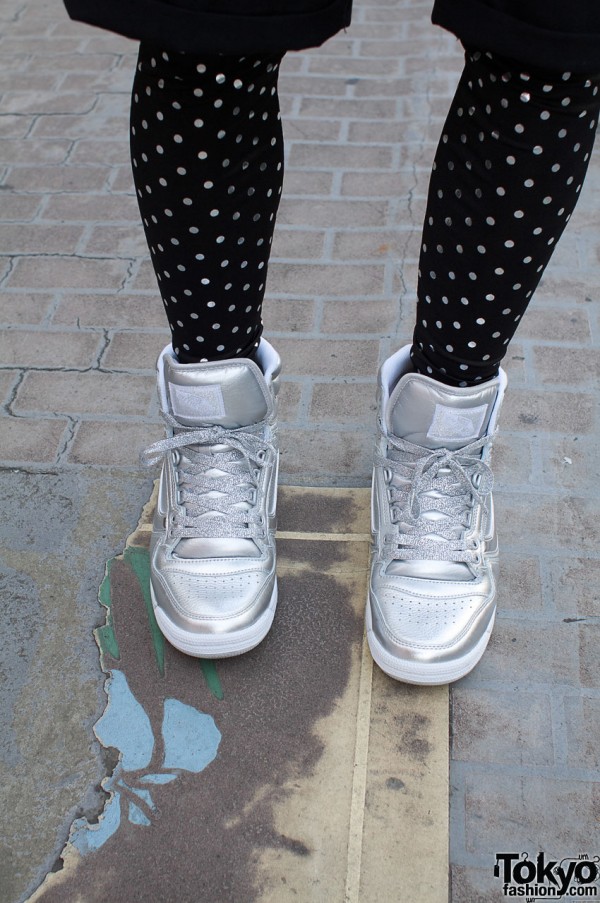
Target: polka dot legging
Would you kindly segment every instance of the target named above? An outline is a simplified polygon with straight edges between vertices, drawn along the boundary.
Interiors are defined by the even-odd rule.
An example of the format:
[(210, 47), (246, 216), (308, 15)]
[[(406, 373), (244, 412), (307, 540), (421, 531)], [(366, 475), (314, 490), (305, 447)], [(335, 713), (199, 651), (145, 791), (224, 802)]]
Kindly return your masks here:
[(196, 56), (162, 51), (142, 43), (133, 87), (131, 111), (131, 145), (133, 172), (140, 210), (155, 272), (171, 330), (174, 350), (181, 362), (252, 355), (262, 333), (261, 314), (270, 250), (283, 179), (283, 142), (277, 90), (277, 78), (281, 56), (265, 55), (242, 58)]
[(532, 71), (485, 53), (467, 51), (465, 68), (443, 130), (431, 177), (420, 258), (417, 313), (411, 358), (416, 369), (451, 385), (470, 385), (493, 377), (573, 210), (582, 187), (593, 146), (598, 115), (600, 77)]
[[(420, 262), (416, 324), (411, 357), (416, 369), (451, 385), (469, 385), (493, 377), (577, 201), (590, 158), (598, 119), (600, 77), (539, 72), (482, 52), (467, 51), (465, 67), (440, 140), (431, 177)], [(142, 44), (134, 83), (131, 113), (131, 148), (136, 191), (159, 287), (172, 331), (174, 351), (182, 362), (252, 355), (262, 332), (261, 314), (270, 251), (283, 178), (283, 144), (277, 90), (280, 56), (263, 55), (240, 58), (170, 53)]]

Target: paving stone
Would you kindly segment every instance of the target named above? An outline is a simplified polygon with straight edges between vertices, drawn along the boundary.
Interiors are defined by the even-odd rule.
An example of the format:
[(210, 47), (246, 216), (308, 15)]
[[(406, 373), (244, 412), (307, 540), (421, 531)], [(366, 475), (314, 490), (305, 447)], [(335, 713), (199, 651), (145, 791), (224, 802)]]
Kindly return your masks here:
[(21, 375), (19, 370), (10, 370), (0, 370), (0, 406), (2, 407), (9, 401), (13, 391)]
[(394, 300), (374, 300), (370, 299), (358, 301), (341, 301), (329, 300), (324, 302), (323, 308), (322, 329), (323, 333), (348, 333), (384, 335), (392, 330), (398, 318), (398, 302)]
[(284, 293), (303, 295), (325, 295), (332, 296), (381, 294), (384, 287), (384, 269), (380, 266), (337, 266), (333, 264), (320, 265), (316, 264), (296, 264), (272, 262), (269, 267), (269, 290), (275, 294)]
[(27, 373), (18, 392), (14, 408), (15, 412), (21, 414), (27, 411), (95, 415), (101, 414), (145, 416), (155, 393), (155, 381), (153, 377), (101, 372), (73, 373), (32, 371)]
[(349, 231), (335, 231), (333, 257), (350, 261), (374, 259), (379, 260), (389, 258), (395, 260), (405, 256), (406, 243), (411, 240), (409, 232), (400, 232), (396, 230), (368, 229), (355, 230)]
[(501, 431), (494, 441), (492, 460), (492, 468), (496, 490), (513, 487), (520, 484), (531, 485), (533, 478), (533, 450), (529, 437), (506, 433)]
[[(390, 170), (392, 163), (392, 150), (385, 147), (374, 148), (349, 145), (345, 146), (338, 143), (324, 144), (315, 144), (294, 142), (289, 153), (289, 166), (313, 169), (339, 168), (358, 169), (365, 166), (372, 170), (383, 169)], [(328, 115), (324, 110), (323, 115)]]
[(317, 423), (354, 423), (372, 427), (374, 435), (377, 409), (375, 394), (375, 380), (370, 384), (356, 384), (340, 383), (318, 384), (314, 385), (310, 413), (310, 418)]
[(502, 534), (500, 540), (500, 564), (497, 593), (497, 605), (500, 613), (527, 612), (540, 612), (544, 606), (540, 573), (540, 562), (538, 558), (503, 551)]
[(524, 349), (516, 342), (512, 342), (506, 356), (502, 362), (502, 366), (508, 377), (509, 392), (514, 388), (527, 382)]
[[(554, 764), (554, 755), (550, 695), (525, 691), (509, 693), (501, 691), (468, 689), (463, 691), (459, 686), (453, 691), (453, 713), (452, 756), (454, 760), (482, 763), (524, 766), (545, 766)], [(493, 725), (495, 743), (489, 744), (489, 725)]]
[(515, 547), (527, 546), (562, 551), (570, 550), (576, 554), (597, 550), (600, 539), (600, 527), (597, 516), (598, 499), (582, 498), (563, 494), (556, 498), (532, 495), (525, 492), (517, 494), (497, 493), (496, 500), (497, 515), (505, 536), (505, 543)]
[(14, 224), (0, 224), (0, 246), (3, 254), (67, 254), (74, 253), (83, 231), (81, 225), (64, 225)]
[(300, 402), (302, 391), (302, 384), (283, 379), (280, 386), (277, 405), (278, 413), (278, 418), (281, 423), (297, 421), (298, 416), (298, 407)]
[(33, 167), (34, 166), (13, 166), (9, 176), (12, 187), (17, 190), (51, 192), (75, 192), (100, 191), (104, 186), (109, 172), (108, 167), (102, 166), (89, 167), (59, 166), (50, 165)]
[(111, 192), (123, 192), (131, 194), (135, 194), (134, 184), (131, 170), (131, 166), (129, 163), (119, 167), (113, 167), (111, 178)]
[(580, 392), (572, 393), (513, 388), (506, 396), (502, 412), (502, 423), (504, 428), (537, 433), (542, 430), (576, 434), (589, 433), (597, 423), (597, 401), (593, 394)]
[(501, 887), (498, 880), (494, 879), (493, 872), (494, 860), (490, 856), (490, 866), (486, 869), (479, 869), (453, 865), (451, 869), (451, 897), (452, 903), (486, 903), (503, 899)]
[(139, 214), (136, 200), (134, 196), (120, 195), (82, 194), (70, 194), (68, 195), (56, 195), (49, 198), (44, 211), (44, 219), (49, 221), (53, 220), (71, 222), (79, 221), (84, 222), (99, 222), (105, 225), (111, 223), (128, 222), (139, 223)]
[(3, 139), (20, 138), (24, 138), (27, 134), (31, 126), (31, 118), (19, 116), (15, 114), (8, 114), (0, 119), (0, 135)]
[(0, 421), (1, 425), (0, 434), (0, 460), (5, 463), (50, 462), (55, 461), (68, 422), (62, 419), (34, 420), (23, 419), (19, 417), (7, 417), (3, 416)]
[(16, 291), (0, 290), (0, 323), (8, 325), (38, 324), (47, 316), (50, 306), (54, 300), (52, 295), (41, 292), (35, 294), (22, 291)]
[(169, 331), (147, 334), (134, 332), (126, 333), (116, 333), (112, 338), (107, 350), (103, 356), (102, 361), (103, 368), (115, 370), (151, 370), (155, 368), (158, 356), (169, 341)]
[(312, 231), (282, 228), (276, 230), (272, 248), (271, 260), (303, 258), (317, 260), (323, 257), (325, 235), (325, 231)]
[(68, 460), (72, 463), (90, 465), (106, 465), (122, 467), (136, 467), (142, 469), (139, 463), (139, 455), (142, 449), (164, 437), (164, 431), (158, 423), (109, 423), (97, 421), (87, 421), (80, 425), (70, 452)]
[(466, 820), (466, 849), (493, 857), (496, 852), (505, 851), (509, 842), (511, 850), (529, 852), (531, 859), (540, 851), (544, 851), (547, 857), (561, 859), (566, 855), (575, 856), (588, 850), (590, 839), (590, 826), (594, 824), (596, 815), (590, 783), (573, 780), (558, 780), (527, 774), (499, 774), (489, 771), (467, 775), (466, 786), (467, 815)]
[(363, 172), (352, 172), (343, 174), (341, 196), (365, 197), (370, 198), (382, 197), (386, 198), (393, 197), (399, 199), (408, 199), (415, 186), (415, 178), (413, 173), (407, 172), (380, 173)]
[(101, 337), (95, 334), (76, 332), (64, 332), (32, 331), (11, 329), (0, 333), (0, 360), (2, 364), (14, 367), (49, 368), (65, 368), (82, 369), (91, 367), (98, 355), (101, 345)]
[(280, 438), (281, 455), (280, 468), (282, 482), (294, 485), (315, 485), (320, 486), (345, 485), (347, 480), (352, 485), (368, 485), (372, 471), (373, 437), (359, 432), (317, 429), (312, 428), (305, 430), (289, 428), (282, 432)]
[(32, 142), (11, 140), (4, 137), (0, 142), (0, 163), (10, 163), (18, 159), (21, 164), (50, 164), (63, 163), (72, 147), (72, 142), (68, 140), (51, 140)]
[[(61, 324), (76, 325), (84, 327), (115, 328), (132, 328), (139, 329), (141, 324), (147, 329), (164, 328), (166, 321), (163, 305), (158, 292), (154, 294), (133, 296), (128, 294), (64, 294), (53, 316), (52, 322), (57, 325)], [(3, 299), (0, 294), (0, 304)]]
[(586, 698), (579, 695), (567, 695), (564, 700), (565, 718), (567, 734), (568, 756), (568, 766), (575, 768), (586, 768), (597, 772), (600, 768), (600, 747), (597, 741), (597, 726), (600, 722), (600, 699), (594, 698)]
[(354, 96), (360, 98), (377, 98), (407, 96), (412, 92), (415, 86), (412, 79), (406, 77), (402, 78), (397, 77), (392, 79), (380, 78), (382, 79), (359, 80), (354, 89)]
[(580, 557), (572, 558), (563, 558), (559, 556), (553, 556), (550, 566), (552, 593), (556, 610), (565, 616), (586, 617), (600, 617), (600, 563), (597, 559)]
[(288, 338), (278, 340), (278, 350), (285, 363), (287, 376), (302, 375), (345, 377), (360, 376), (375, 377), (377, 366), (378, 344), (375, 340), (356, 341), (352, 340), (330, 340), (306, 339), (300, 344)]
[(575, 308), (559, 309), (554, 309), (538, 301), (539, 306), (532, 305), (519, 325), (518, 334), (519, 339), (529, 338), (537, 341), (548, 340), (556, 340), (559, 336), (561, 342), (580, 342), (587, 345), (591, 338), (589, 321), (587, 311)]
[(127, 226), (100, 226), (95, 228), (83, 247), (83, 253), (93, 256), (100, 255), (117, 258), (128, 258), (145, 256), (149, 252), (142, 225), (133, 223)]
[(50, 287), (57, 288), (95, 288), (105, 291), (111, 287), (117, 289), (126, 277), (128, 269), (126, 261), (68, 257), (58, 258), (23, 257), (17, 260), (7, 283), (10, 287), (37, 288), (46, 290)]
[[(125, 142), (117, 140), (91, 140), (79, 139), (69, 157), (70, 162), (83, 165), (96, 164), (129, 165), (129, 148)], [(89, 77), (86, 73), (81, 76), (82, 81), (88, 81)]]
[[(464, 679), (464, 685), (470, 689), (488, 680), (505, 681), (507, 686), (525, 691), (533, 684), (544, 685), (562, 684), (573, 687), (578, 685), (579, 679), (578, 652), (579, 637), (576, 624), (534, 622), (503, 617), (497, 619), (488, 649), (476, 670)], [(500, 742), (497, 736), (495, 742)]]
[(597, 621), (584, 622), (579, 625), (579, 635), (580, 643), (579, 648), (580, 670), (580, 679), (582, 688), (600, 689), (600, 671), (598, 668), (598, 646), (600, 639), (600, 628)]
[(281, 224), (319, 227), (344, 226), (374, 226), (385, 225), (388, 209), (387, 203), (381, 200), (375, 203), (371, 203), (364, 201), (316, 200), (304, 200), (288, 199), (284, 197), (280, 205), (278, 219)]
[[(263, 306), (264, 323), (268, 325), (267, 336), (272, 333), (283, 332), (310, 332), (314, 328), (315, 320), (315, 303), (311, 300), (291, 298), (275, 298), (267, 296)], [(275, 340), (276, 345), (279, 340)]]
[[(340, 120), (332, 121), (320, 119), (312, 120), (306, 117), (301, 120), (292, 119), (286, 116), (283, 120), (283, 132), (288, 148), (292, 146), (292, 142), (297, 141), (303, 142), (312, 141), (337, 141), (340, 137), (340, 132), (343, 124)], [(311, 182), (311, 173), (303, 173), (308, 184)], [(302, 179), (298, 177), (297, 181), (301, 183)], [(288, 179), (290, 175), (286, 174), (285, 178)], [(307, 193), (303, 189), (301, 193)]]
[(309, 76), (302, 74), (287, 73), (282, 69), (279, 81), (279, 93), (284, 96), (290, 94), (299, 96), (303, 98), (312, 96), (321, 97), (345, 96), (347, 92), (346, 79), (316, 75)]
[(6, 222), (29, 222), (35, 217), (40, 207), (43, 200), (43, 195), (21, 195), (10, 190), (12, 187), (10, 180), (5, 183), (2, 193), (2, 219)]
[(600, 459), (598, 455), (598, 442), (596, 434), (589, 436), (546, 437), (542, 447), (542, 473), (545, 484), (560, 491), (566, 491), (598, 497), (600, 486)]
[(548, 385), (557, 384), (586, 387), (597, 386), (600, 382), (600, 350), (589, 348), (576, 348), (547, 346), (533, 348), (533, 357), (536, 374), (541, 382)]

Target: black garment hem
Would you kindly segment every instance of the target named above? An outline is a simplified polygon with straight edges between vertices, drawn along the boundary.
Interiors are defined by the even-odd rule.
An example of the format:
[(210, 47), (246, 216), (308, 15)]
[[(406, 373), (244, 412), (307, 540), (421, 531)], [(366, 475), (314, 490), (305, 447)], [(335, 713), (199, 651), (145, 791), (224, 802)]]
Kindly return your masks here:
[(350, 23), (352, 0), (333, 0), (318, 9), (296, 14), (289, 13), (268, 15), (233, 15), (229, 12), (219, 13), (187, 8), (161, 0), (105, 0), (101, 4), (96, 0), (65, 0), (65, 5), (71, 18), (112, 31), (129, 38), (147, 41), (163, 49), (184, 52), (236, 55), (304, 49), (319, 45)]
[[(525, 66), (529, 65), (552, 72), (569, 72), (588, 74), (600, 73), (600, 33), (591, 31), (585, 33), (554, 30), (524, 20), (488, 5), (480, 0), (435, 0), (432, 16), (432, 22), (455, 34), (465, 46), (474, 47), (516, 60)], [(568, 22), (568, 4), (565, 4), (565, 15)]]

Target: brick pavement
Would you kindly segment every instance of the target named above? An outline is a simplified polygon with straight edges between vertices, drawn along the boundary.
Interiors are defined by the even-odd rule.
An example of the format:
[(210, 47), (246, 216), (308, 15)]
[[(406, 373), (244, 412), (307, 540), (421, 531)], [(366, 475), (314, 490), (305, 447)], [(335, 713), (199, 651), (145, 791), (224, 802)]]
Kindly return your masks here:
[[(483, 664), (453, 691), (451, 849), (454, 903), (501, 898), (492, 874), (493, 853), (506, 847), (561, 856), (587, 851), (598, 825), (598, 630), (600, 625), (598, 502), (598, 387), (600, 372), (598, 289), (600, 170), (595, 160), (577, 211), (508, 356), (509, 389), (496, 456), (500, 534), (504, 554), (498, 626)], [(0, 324), (0, 455), (4, 469), (60, 475), (137, 473), (137, 449), (160, 434), (152, 372), (154, 357), (168, 336), (145, 252), (129, 170), (127, 142), (128, 93), (135, 56), (131, 42), (68, 22), (57, 0), (3, 0), (0, 16)], [(368, 485), (374, 416), (373, 388), (377, 363), (411, 335), (420, 224), (434, 145), (461, 65), (456, 41), (429, 25), (426, 0), (358, 0), (352, 28), (319, 50), (286, 58), (280, 85), (287, 143), (286, 193), (281, 208), (265, 304), (266, 333), (283, 353), (285, 370), (282, 398), (283, 481), (296, 485)], [(19, 889), (33, 880), (31, 867)]]

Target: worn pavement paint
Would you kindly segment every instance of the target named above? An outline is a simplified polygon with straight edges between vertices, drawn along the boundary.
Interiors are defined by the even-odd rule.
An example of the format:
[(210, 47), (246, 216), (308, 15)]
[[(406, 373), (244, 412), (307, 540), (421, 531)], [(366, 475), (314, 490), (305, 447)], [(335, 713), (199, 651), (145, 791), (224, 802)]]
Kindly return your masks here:
[[(36, 888), (61, 853), (69, 823), (79, 813), (97, 814), (106, 801), (98, 786), (107, 769), (98, 745), (91, 742), (90, 726), (100, 715), (106, 703), (92, 630), (99, 622), (98, 591), (106, 566), (136, 522), (152, 485), (147, 476), (129, 471), (87, 468), (62, 471), (46, 466), (39, 473), (13, 468), (0, 472), (0, 489), (4, 516), (0, 525), (0, 570), (11, 606), (6, 607), (3, 618), (4, 656), (10, 679), (3, 684), (4, 699), (0, 746), (7, 751), (0, 763), (1, 804), (0, 809), (0, 901), (14, 903)], [(14, 668), (11, 655), (18, 661)]]
[[(104, 667), (123, 671), (130, 694), (149, 719), (155, 744), (147, 767), (128, 773), (119, 764), (105, 785), (119, 809), (118, 827), (103, 841), (100, 854), (80, 857), (77, 868), (49, 883), (35, 899), (50, 903), (79, 903), (84, 888), (86, 903), (104, 903), (108, 899), (145, 903), (150, 899), (260, 903), (322, 903), (323, 899), (386, 903), (397, 898), (399, 887), (407, 899), (447, 900), (447, 690), (404, 688), (373, 669), (373, 703), (358, 689), (372, 680), (361, 653), (368, 542), (324, 542), (330, 512), (333, 535), (346, 522), (364, 537), (368, 508), (364, 491), (350, 490), (348, 498), (322, 499), (316, 490), (286, 490), (282, 508), (304, 539), (295, 542), (288, 530), (280, 548), (280, 601), (273, 632), (249, 654), (217, 663), (224, 696), (218, 701), (207, 682), (197, 681), (198, 663), (166, 644), (164, 676), (159, 673), (148, 628), (142, 585), (124, 557), (112, 562), (111, 593), (120, 664), (103, 655)], [(206, 743), (213, 721), (213, 748), (222, 735), (217, 757), (209, 761), (183, 728), (182, 754), (172, 752), (169, 735), (180, 714), (192, 709)], [(364, 814), (352, 848), (348, 841), (353, 818), (364, 799)], [(357, 723), (363, 732), (362, 754), (358, 754)], [(67, 868), (71, 864), (73, 845), (65, 851)], [(423, 883), (422, 862), (428, 862), (427, 883)], [(108, 802), (108, 830), (115, 822)], [(319, 529), (307, 540), (312, 525)]]
[[(120, 827), (104, 843), (100, 854), (83, 856), (75, 873), (59, 885), (50, 883), (38, 897), (48, 903), (75, 903), (84, 888), (86, 903), (104, 903), (108, 898), (144, 903), (149, 899), (212, 900), (252, 903), (262, 898), (262, 877), (258, 868), (258, 853), (269, 849), (301, 858), (311, 868), (315, 846), (283, 829), (275, 822), (274, 809), (303, 776), (311, 776), (322, 755), (328, 738), (316, 729), (337, 709), (350, 677), (351, 661), (362, 640), (362, 617), (349, 601), (347, 583), (340, 575), (303, 569), (283, 577), (275, 628), (258, 648), (243, 656), (218, 662), (223, 698), (219, 701), (205, 682), (197, 682), (198, 663), (166, 644), (164, 676), (159, 675), (148, 630), (142, 586), (126, 560), (115, 560), (111, 569), (112, 611), (121, 660), (118, 664), (103, 654), (104, 668), (123, 671), (130, 691), (149, 718), (155, 742), (151, 763), (143, 772), (114, 773), (121, 812)], [(165, 702), (171, 698), (214, 720), (223, 736), (216, 758), (198, 774), (182, 770), (176, 779), (165, 785)], [(141, 787), (149, 788), (156, 811), (155, 817), (135, 791)], [(152, 830), (146, 830), (130, 801), (152, 822)], [(346, 519), (351, 520), (353, 502), (346, 504)], [(165, 867), (165, 849), (170, 865)]]
[(154, 612), (150, 590), (150, 566), (148, 550), (139, 547), (128, 545), (124, 552), (123, 558), (130, 566), (136, 575), (142, 592), (147, 614), (155, 654), (160, 673), (164, 676), (165, 639), (158, 626)]
[[(155, 740), (150, 719), (131, 691), (125, 675), (115, 669), (107, 682), (108, 705), (104, 714), (94, 727), (95, 734), (104, 746), (117, 749), (120, 754), (119, 763), (114, 773), (102, 785), (111, 796), (97, 825), (88, 823), (86, 819), (77, 819), (71, 830), (70, 842), (82, 855), (98, 851), (120, 828), (123, 802), (127, 801), (128, 822), (138, 826), (149, 826), (157, 810), (150, 790), (135, 785), (139, 782), (159, 785), (173, 782), (185, 771), (195, 773), (202, 771), (216, 757), (221, 736), (212, 718), (175, 699), (165, 699), (162, 727), (163, 768), (176, 772), (138, 773), (149, 768), (154, 756)], [(146, 812), (140, 802), (145, 804)]]

